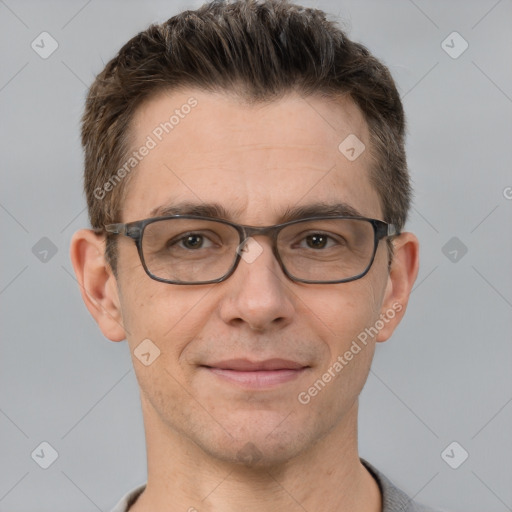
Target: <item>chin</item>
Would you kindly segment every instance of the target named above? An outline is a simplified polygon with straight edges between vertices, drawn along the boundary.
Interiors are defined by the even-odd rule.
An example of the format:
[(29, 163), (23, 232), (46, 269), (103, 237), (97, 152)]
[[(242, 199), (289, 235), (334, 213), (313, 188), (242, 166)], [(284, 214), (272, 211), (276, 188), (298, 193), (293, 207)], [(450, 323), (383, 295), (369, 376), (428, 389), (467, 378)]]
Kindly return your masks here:
[(277, 466), (281, 466), (302, 453), (314, 444), (315, 436), (302, 431), (299, 427), (288, 424), (285, 431), (282, 426), (276, 428), (275, 423), (273, 429), (265, 428), (258, 428), (254, 421), (249, 425), (240, 425), (236, 432), (230, 428), (232, 437), (226, 434), (220, 438), (196, 439), (196, 443), (213, 458), (226, 462), (254, 469), (261, 468), (269, 469)]
[(206, 449), (213, 458), (242, 467), (254, 469), (267, 469), (280, 466), (288, 462), (301, 452), (301, 448), (294, 444), (278, 445), (274, 443), (260, 443), (248, 440), (244, 442), (239, 440), (235, 443), (231, 442), (230, 446), (226, 446), (224, 450), (219, 450), (219, 446), (211, 447), (211, 450)]

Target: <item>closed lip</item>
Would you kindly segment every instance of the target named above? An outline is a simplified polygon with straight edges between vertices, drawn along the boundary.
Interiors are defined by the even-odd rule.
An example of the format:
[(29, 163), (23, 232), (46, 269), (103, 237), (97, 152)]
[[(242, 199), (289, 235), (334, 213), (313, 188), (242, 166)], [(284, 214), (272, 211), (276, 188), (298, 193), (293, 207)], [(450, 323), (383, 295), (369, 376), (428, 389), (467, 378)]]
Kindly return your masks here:
[(252, 361), (248, 359), (233, 359), (220, 361), (203, 365), (202, 366), (209, 368), (215, 368), (224, 370), (228, 370), (246, 372), (285, 370), (299, 370), (308, 367), (308, 366), (295, 361), (277, 358), (260, 361)]

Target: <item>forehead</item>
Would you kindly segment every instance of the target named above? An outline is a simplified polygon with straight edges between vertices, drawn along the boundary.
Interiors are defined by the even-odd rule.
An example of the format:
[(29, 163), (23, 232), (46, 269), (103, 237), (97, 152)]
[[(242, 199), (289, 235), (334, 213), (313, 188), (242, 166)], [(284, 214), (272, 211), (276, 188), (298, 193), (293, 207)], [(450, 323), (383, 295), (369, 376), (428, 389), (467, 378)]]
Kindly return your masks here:
[(379, 197), (369, 181), (370, 156), (368, 127), (360, 111), (349, 98), (340, 98), (336, 102), (324, 98), (291, 94), (273, 102), (248, 104), (234, 96), (192, 89), (183, 91), (162, 92), (143, 103), (136, 112), (131, 125), (133, 147), (137, 160), (124, 200), (122, 220), (126, 222), (148, 217), (160, 207), (170, 206), (174, 203), (219, 204), (231, 219), (249, 223), (274, 222), (282, 210), (315, 203), (344, 203), (366, 216), (381, 218)]

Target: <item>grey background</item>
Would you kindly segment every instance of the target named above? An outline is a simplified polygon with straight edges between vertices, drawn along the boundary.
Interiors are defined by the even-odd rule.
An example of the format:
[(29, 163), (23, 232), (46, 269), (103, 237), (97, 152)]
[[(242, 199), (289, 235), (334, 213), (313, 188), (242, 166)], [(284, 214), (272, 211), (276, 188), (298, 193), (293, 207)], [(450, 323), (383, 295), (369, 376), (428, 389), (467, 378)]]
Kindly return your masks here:
[[(416, 196), (408, 226), (421, 240), (421, 269), (405, 319), (391, 340), (378, 346), (374, 365), (361, 399), (359, 452), (418, 501), (460, 512), (500, 512), (512, 509), (512, 344), (512, 257), (511, 217), (512, 209), (512, 4), (511, 0), (451, 1), (319, 1), (302, 2), (339, 16), (352, 38), (362, 42), (388, 65), (398, 84), (408, 116), (408, 155)], [(124, 493), (146, 479), (145, 447), (138, 389), (126, 344), (106, 341), (83, 305), (69, 259), (69, 242), (74, 230), (88, 226), (82, 189), (82, 154), (79, 142), (79, 121), (88, 84), (125, 41), (154, 21), (162, 21), (184, 8), (196, 8), (201, 1), (48, 1), (0, 0), (0, 29), (2, 60), (0, 82), (2, 188), (0, 192), (0, 217), (2, 225), (2, 262), (0, 278), (1, 351), (0, 356), (0, 512), (109, 510)], [(42, 59), (30, 46), (42, 31), (48, 31), (60, 46), (48, 59)], [(458, 469), (450, 468), (440, 454), (454, 440), (470, 454)], [(58, 459), (47, 469), (42, 469), (30, 455), (45, 440), (58, 452)], [(456, 60), (447, 54), (440, 43), (456, 30), (470, 45)], [(58, 251), (40, 262), (37, 243), (46, 236)], [(460, 248), (443, 246), (455, 236)], [(460, 41), (448, 44), (461, 49)]]

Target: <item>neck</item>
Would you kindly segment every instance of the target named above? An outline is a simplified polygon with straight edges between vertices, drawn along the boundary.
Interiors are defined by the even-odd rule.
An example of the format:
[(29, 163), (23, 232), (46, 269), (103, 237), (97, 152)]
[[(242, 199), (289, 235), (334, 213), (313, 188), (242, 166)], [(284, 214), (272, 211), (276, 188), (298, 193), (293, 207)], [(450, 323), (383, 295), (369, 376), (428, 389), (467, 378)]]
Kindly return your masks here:
[(154, 510), (202, 512), (211, 511), (234, 512), (242, 509), (246, 512), (259, 512), (319, 510), (342, 512), (382, 512), (381, 494), (376, 482), (360, 461), (357, 450), (357, 400), (344, 420), (306, 452), (281, 465), (253, 468), (212, 458), (193, 442), (164, 425), (156, 415), (150, 405), (143, 400), (148, 463), (148, 482), (145, 490), (131, 508), (129, 512), (149, 512)]

